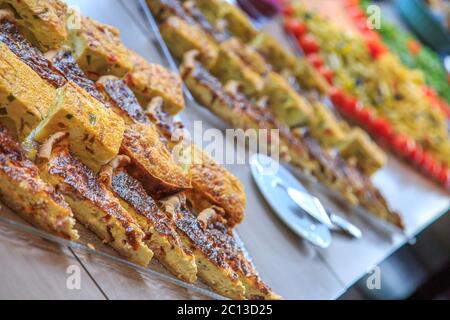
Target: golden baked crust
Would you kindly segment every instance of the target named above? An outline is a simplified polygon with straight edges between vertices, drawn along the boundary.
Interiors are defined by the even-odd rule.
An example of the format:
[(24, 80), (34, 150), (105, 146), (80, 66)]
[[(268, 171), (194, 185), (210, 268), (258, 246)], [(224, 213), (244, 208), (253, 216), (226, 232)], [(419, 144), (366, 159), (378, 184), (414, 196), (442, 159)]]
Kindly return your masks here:
[(38, 124), (48, 113), (48, 109), (52, 104), (56, 94), (54, 87), (64, 84), (65, 79), (54, 71), (47, 60), (35, 49), (30, 44), (21, 34), (15, 24), (11, 19), (12, 13), (1, 10), (0, 17), (0, 113), (14, 121), (17, 132), (20, 139), (24, 139)]
[(197, 268), (194, 256), (191, 251), (184, 246), (175, 230), (175, 224), (165, 214), (160, 211), (156, 203), (145, 191), (141, 183), (132, 177), (122, 168), (113, 169), (110, 184), (110, 188), (115, 195), (120, 199), (122, 205), (127, 211), (134, 218), (145, 233), (144, 241), (153, 252), (159, 261), (170, 270), (169, 271), (182, 280), (191, 283), (196, 281)]
[(132, 69), (132, 64), (127, 50), (121, 41), (119, 31), (114, 27), (100, 23), (88, 17), (81, 17), (81, 29), (77, 30), (69, 30), (70, 41), (74, 57), (81, 68), (91, 80), (96, 80), (103, 75), (113, 75), (122, 77)]
[(99, 180), (96, 174), (72, 155), (67, 143), (64, 141), (53, 146), (49, 159), (39, 158), (41, 176), (63, 194), (78, 220), (97, 235), (102, 241), (110, 245), (121, 254), (133, 262), (146, 267), (154, 254), (144, 243), (144, 233), (129, 214), (122, 207), (119, 201)]
[(118, 153), (125, 127), (123, 120), (113, 112), (78, 86), (69, 81), (64, 87), (58, 89), (57, 96), (54, 103), (49, 111), (49, 116), (36, 127), (35, 139), (39, 142), (45, 141), (48, 137), (56, 132), (65, 131), (70, 133), (70, 141), (71, 149), (80, 159), (84, 163), (96, 172), (104, 165), (113, 159)]
[(171, 153), (162, 141), (156, 128), (151, 124), (135, 124), (128, 127), (125, 132), (120, 152), (130, 158), (131, 162), (127, 169), (131, 175), (142, 183), (149, 194), (157, 199), (191, 188), (191, 183), (188, 177), (183, 171), (182, 167), (176, 162)]
[(225, 254), (227, 262), (239, 277), (245, 288), (245, 297), (249, 300), (278, 300), (282, 298), (273, 292), (260, 278), (252, 262), (247, 259), (245, 254), (233, 235), (232, 231), (227, 227), (220, 213), (221, 209), (216, 207), (211, 207), (199, 213), (198, 220), (206, 226), (206, 229), (211, 240)]
[(191, 201), (196, 205), (196, 209), (200, 211), (212, 205), (217, 205), (225, 210), (225, 218), (229, 226), (233, 227), (243, 221), (245, 215), (246, 199), (244, 187), (238, 179), (227, 170), (199, 148), (198, 146), (192, 144), (192, 148), (191, 163), (189, 171), (191, 178), (193, 190), (189, 192)]
[(106, 104), (107, 102), (105, 98), (99, 91), (96, 87), (95, 83), (87, 77), (83, 70), (79, 66), (70, 51), (68, 47), (64, 47), (57, 50), (50, 51), (45, 54), (48, 59), (50, 59), (54, 67), (68, 80), (74, 83), (83, 89), (88, 93), (94, 98), (100, 102)]
[(160, 25), (160, 31), (171, 52), (176, 59), (181, 60), (185, 52), (196, 49), (200, 54), (200, 58), (205, 65), (212, 66), (215, 64), (218, 53), (218, 47), (204, 31), (197, 25), (188, 24), (188, 22), (177, 16), (170, 16), (165, 22)]
[(0, 101), (2, 113), (10, 118), (14, 121), (20, 139), (25, 138), (39, 123), (46, 115), (56, 95), (56, 90), (38, 76), (29, 66), (24, 63), (11, 52), (4, 43), (0, 42)]
[[(224, 216), (227, 221), (229, 226), (232, 227), (239, 223), (244, 219), (246, 202), (245, 190), (239, 180), (204, 152), (196, 145), (185, 139), (180, 132), (183, 128), (182, 124), (173, 120), (171, 116), (156, 107), (149, 115), (151, 120), (155, 125), (162, 136), (167, 140), (169, 148), (174, 149), (176, 146), (180, 153), (185, 153), (190, 160), (188, 163), (188, 175), (191, 180), (192, 189), (184, 192), (194, 206), (196, 210), (200, 211), (213, 205), (217, 205), (225, 209)], [(179, 136), (179, 140), (173, 139)]]
[(97, 87), (105, 96), (115, 112), (122, 117), (126, 124), (141, 123), (150, 123), (143, 109), (139, 103), (136, 97), (129, 87), (125, 83), (124, 81), (114, 76), (102, 76), (96, 83)]
[(133, 63), (132, 71), (127, 74), (125, 78), (126, 83), (135, 94), (141, 104), (145, 106), (149, 103), (151, 99), (158, 96), (162, 98), (164, 102), (163, 108), (167, 112), (174, 115), (182, 111), (184, 107), (184, 100), (182, 88), (182, 83), (179, 75), (169, 71), (160, 65), (147, 62), (145, 59), (132, 50), (129, 50), (130, 57)]
[(4, 2), (12, 6), (17, 17), (17, 22), (23, 30), (29, 32), (34, 43), (43, 49), (53, 49), (57, 47), (67, 39), (66, 22), (67, 24), (67, 6), (63, 1), (57, 0), (4, 0)]
[(60, 74), (44, 56), (41, 52), (31, 45), (29, 41), (24, 37), (15, 23), (14, 14), (11, 10), (0, 10), (0, 41), (6, 45), (16, 56), (26, 64), (44, 80), (57, 89), (66, 83), (64, 76)]
[(75, 223), (72, 212), (67, 204), (59, 193), (55, 192), (54, 188), (44, 182), (39, 176), (39, 169), (29, 160), (28, 160), (17, 142), (11, 137), (6, 128), (0, 126), (0, 200), (32, 224), (51, 233), (70, 240), (74, 240), (78, 239), (78, 234), (74, 227)]
[(176, 195), (162, 201), (161, 208), (175, 224), (180, 237), (185, 245), (194, 253), (198, 270), (198, 276), (219, 294), (232, 299), (244, 299), (245, 288), (240, 281), (238, 276), (227, 263), (225, 254), (209, 236), (208, 232), (191, 212), (186, 208), (185, 199), (183, 195)]

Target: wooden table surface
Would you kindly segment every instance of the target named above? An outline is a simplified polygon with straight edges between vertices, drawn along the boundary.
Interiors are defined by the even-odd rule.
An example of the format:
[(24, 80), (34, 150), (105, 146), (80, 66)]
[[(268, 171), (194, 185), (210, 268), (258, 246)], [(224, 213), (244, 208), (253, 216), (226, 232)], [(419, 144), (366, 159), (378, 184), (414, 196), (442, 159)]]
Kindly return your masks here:
[[(392, 206), (402, 212), (407, 224), (407, 236), (376, 229), (368, 220), (335, 207), (336, 212), (347, 216), (364, 231), (364, 236), (361, 240), (353, 241), (344, 236), (334, 235), (332, 246), (324, 251), (315, 248), (293, 234), (271, 211), (253, 183), (248, 165), (238, 165), (226, 166), (244, 183), (247, 193), (248, 203), (246, 220), (238, 227), (238, 231), (262, 277), (276, 292), (289, 299), (335, 299), (365, 273), (368, 267), (376, 265), (449, 209), (450, 197), (398, 161), (390, 157), (389, 164), (374, 177), (375, 183), (382, 189)], [(131, 268), (91, 255), (8, 229), (0, 224), (0, 298), (91, 299), (200, 299), (206, 297), (157, 278), (137, 272)], [(82, 13), (105, 23), (114, 25), (121, 30), (122, 38), (126, 45), (140, 53), (152, 62), (165, 63), (143, 17), (137, 0), (79, 0), (68, 2), (79, 7)], [(186, 110), (181, 115), (188, 128), (192, 128), (193, 121), (202, 120), (203, 129), (213, 128), (226, 129), (224, 123), (190, 101)], [(76, 266), (80, 270), (81, 288), (72, 290), (67, 288), (68, 270), (70, 266)], [(238, 146), (238, 151), (245, 155), (245, 150)]]

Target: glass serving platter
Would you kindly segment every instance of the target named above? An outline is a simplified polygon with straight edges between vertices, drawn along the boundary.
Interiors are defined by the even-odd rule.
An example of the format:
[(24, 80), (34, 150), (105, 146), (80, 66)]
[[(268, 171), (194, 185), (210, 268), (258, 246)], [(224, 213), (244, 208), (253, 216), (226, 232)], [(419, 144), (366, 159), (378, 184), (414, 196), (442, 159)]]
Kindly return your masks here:
[(122, 271), (126, 276), (138, 273), (141, 278), (148, 279), (145, 284), (150, 284), (156, 288), (165, 287), (169, 287), (176, 290), (182, 288), (187, 289), (182, 293), (186, 298), (217, 299), (222, 300), (226, 298), (215, 293), (205, 284), (198, 280), (193, 285), (182, 281), (173, 276), (154, 258), (150, 263), (148, 267), (142, 267), (130, 262), (123, 258), (110, 247), (102, 242), (96, 235), (77, 222), (75, 227), (78, 231), (80, 238), (76, 241), (66, 240), (34, 227), (21, 218), (0, 202), (0, 237), (6, 237), (15, 241), (25, 241), (28, 246), (39, 246), (43, 243), (32, 239), (43, 239), (60, 246), (69, 248), (75, 256), (89, 258), (89, 262), (94, 262), (96, 266), (114, 269), (114, 271)]
[[(334, 210), (346, 213), (355, 214), (359, 215), (375, 229), (383, 233), (392, 238), (398, 236), (407, 238), (406, 232), (394, 225), (389, 223), (384, 220), (380, 219), (361, 206), (349, 204), (339, 193), (326, 187), (313, 176), (298, 169), (286, 163), (283, 163), (305, 186), (311, 194), (317, 197), (326, 204), (328, 210)], [(158, 24), (156, 20), (147, 5), (145, 0), (139, 0), (140, 10), (148, 24), (151, 39), (158, 45), (161, 52), (165, 57), (168, 67), (173, 71), (179, 73), (178, 66), (171, 54), (159, 30)], [(198, 109), (207, 110), (197, 103), (197, 102), (184, 84), (183, 87), (185, 96), (189, 103), (187, 105)], [(296, 46), (291, 46), (292, 39), (287, 38), (279, 39), (280, 40), (294, 49), (296, 54), (302, 54), (299, 50), (295, 50)], [(325, 99), (324, 103), (331, 103)]]

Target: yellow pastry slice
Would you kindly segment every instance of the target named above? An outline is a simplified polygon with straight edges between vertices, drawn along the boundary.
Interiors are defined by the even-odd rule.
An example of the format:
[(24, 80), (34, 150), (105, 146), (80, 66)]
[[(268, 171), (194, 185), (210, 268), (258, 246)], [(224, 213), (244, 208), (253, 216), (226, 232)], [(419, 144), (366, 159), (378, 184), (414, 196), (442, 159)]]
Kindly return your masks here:
[(66, 2), (58, 0), (4, 0), (3, 2), (11, 6), (14, 10), (17, 22), (21, 28), (32, 42), (43, 50), (54, 49), (60, 46), (67, 39), (68, 35), (66, 29), (68, 15)]
[(61, 192), (72, 209), (77, 220), (97, 235), (103, 242), (108, 244), (121, 254), (132, 262), (146, 267), (154, 254), (144, 243), (145, 234), (134, 220), (122, 206), (117, 198), (107, 189), (94, 172), (82, 163), (72, 154), (66, 141), (52, 143), (52, 137), (42, 147), (37, 159), (40, 169), (42, 178)]
[(98, 171), (100, 167), (106, 164), (110, 161), (118, 154), (125, 128), (123, 120), (110, 109), (106, 108), (102, 103), (95, 99), (84, 90), (72, 82), (68, 82), (64, 87), (58, 89), (55, 101), (48, 113), (48, 117), (43, 121), (39, 125), (36, 129), (35, 138), (38, 142), (43, 142), (51, 135), (57, 132), (64, 131), (70, 133), (69, 139), (72, 152), (84, 163), (94, 171)]
[(130, 50), (130, 56), (133, 63), (133, 69), (126, 75), (125, 80), (130, 89), (134, 92), (140, 103), (145, 106), (155, 97), (160, 97), (164, 100), (163, 108), (165, 111), (173, 115), (178, 113), (184, 109), (184, 100), (182, 88), (182, 83), (179, 75), (169, 71), (160, 65), (147, 62), (146, 60), (135, 52)]
[(151, 124), (139, 124), (130, 125), (125, 132), (123, 141), (120, 149), (120, 153), (127, 156), (132, 160), (127, 168), (131, 175), (142, 183), (148, 193), (157, 199), (191, 188), (191, 184), (190, 180), (179, 163), (175, 159), (170, 151), (162, 140), (155, 126)]
[(80, 24), (81, 28), (77, 29), (69, 30), (69, 37), (74, 57), (81, 68), (91, 80), (96, 80), (103, 75), (113, 75), (122, 77), (131, 70), (132, 64), (127, 50), (121, 41), (119, 31), (114, 27), (100, 23), (88, 17), (82, 16)]
[(11, 136), (5, 127), (0, 126), (0, 200), (29, 222), (36, 226), (56, 235), (70, 240), (74, 240), (78, 239), (78, 234), (74, 227), (75, 221), (71, 210), (61, 195), (51, 186), (43, 181), (39, 175), (39, 169), (35, 164), (28, 160), (20, 146)]
[(339, 149), (342, 157), (350, 161), (354, 161), (358, 167), (366, 174), (370, 176), (386, 164), (386, 155), (381, 148), (376, 145), (364, 131), (358, 128), (353, 128)]
[(242, 86), (243, 91), (248, 95), (258, 95), (264, 87), (264, 79), (256, 72), (244, 61), (241, 58), (235, 51), (229, 48), (230, 46), (229, 42), (226, 42), (222, 44), (221, 43), (217, 60), (211, 71), (224, 84), (232, 80), (238, 81)]
[(186, 201), (183, 195), (176, 195), (162, 201), (161, 208), (175, 224), (180, 237), (187, 248), (188, 248), (194, 253), (198, 271), (198, 276), (219, 294), (232, 299), (245, 299), (245, 288), (237, 275), (227, 263), (225, 254), (208, 235), (208, 231), (186, 207)]
[(218, 47), (202, 29), (197, 25), (189, 24), (188, 22), (177, 16), (170, 16), (165, 22), (160, 25), (160, 31), (170, 51), (176, 59), (181, 60), (183, 56), (186, 52), (194, 49), (199, 52), (202, 62), (209, 66), (213, 66), (216, 61), (218, 53)]
[(282, 298), (272, 291), (270, 287), (262, 281), (257, 271), (251, 261), (247, 259), (246, 255), (231, 231), (226, 225), (220, 213), (221, 208), (215, 207), (211, 207), (200, 212), (197, 218), (203, 226), (205, 226), (211, 241), (219, 247), (225, 254), (227, 263), (235, 271), (245, 288), (245, 297), (249, 300), (278, 300)]
[(294, 90), (287, 80), (279, 74), (275, 72), (270, 72), (265, 79), (265, 84), (261, 94), (268, 98), (268, 104), (272, 112), (279, 121), (290, 127), (301, 125), (307, 123), (309, 116), (312, 116), (312, 108), (308, 101)]
[(125, 161), (120, 159), (127, 159), (120, 155), (112, 164), (105, 166), (101, 174), (102, 179), (107, 181), (106, 183), (110, 189), (120, 201), (122, 205), (135, 220), (145, 233), (144, 241), (153, 252), (158, 260), (174, 275), (184, 281), (192, 283), (196, 281), (197, 277), (197, 268), (194, 256), (191, 251), (184, 246), (175, 230), (174, 224), (165, 214), (161, 212), (156, 203), (146, 192), (141, 183), (129, 175), (123, 167), (119, 167), (118, 161)]

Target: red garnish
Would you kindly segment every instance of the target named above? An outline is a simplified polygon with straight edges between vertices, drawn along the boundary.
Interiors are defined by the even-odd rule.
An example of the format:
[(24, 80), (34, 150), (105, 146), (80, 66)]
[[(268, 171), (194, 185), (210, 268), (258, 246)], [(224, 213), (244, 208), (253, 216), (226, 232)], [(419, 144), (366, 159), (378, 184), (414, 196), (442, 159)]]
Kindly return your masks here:
[(320, 54), (316, 53), (312, 53), (307, 56), (308, 61), (314, 66), (314, 67), (319, 68), (323, 66), (324, 64), (324, 62), (321, 57)]
[(124, 79), (126, 84), (131, 87), (135, 86), (134, 80), (132, 74), (128, 73), (125, 77), (125, 79)]
[(384, 119), (379, 117), (377, 117), (372, 120), (371, 127), (372, 131), (380, 138), (384, 139), (388, 141), (392, 138), (393, 132), (393, 130), (390, 123)]
[(339, 108), (343, 107), (345, 105), (347, 97), (343, 91), (337, 88), (333, 87), (331, 90), (330, 94), (330, 98), (334, 105)]
[(368, 108), (360, 107), (356, 110), (355, 115), (355, 117), (358, 122), (364, 127), (366, 128), (370, 128), (372, 124), (373, 118), (374, 118), (372, 113)]
[(305, 34), (298, 39), (300, 47), (302, 48), (305, 53), (306, 54), (317, 53), (319, 50), (319, 46), (316, 40), (313, 36), (309, 34)]
[(118, 58), (114, 55), (113, 54), (109, 54), (108, 56), (107, 54), (107, 60), (109, 64), (114, 64), (118, 62)]
[(299, 38), (307, 32), (307, 28), (305, 24), (294, 19), (290, 19), (286, 21), (285, 25), (286, 31), (292, 34), (297, 38)]
[(383, 54), (387, 52), (387, 49), (381, 40), (380, 40), (375, 37), (367, 37), (365, 38), (366, 46), (367, 44), (369, 50), (372, 57), (372, 58), (377, 59)]

